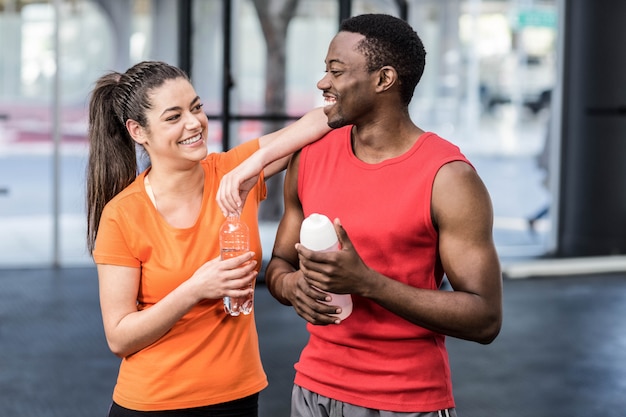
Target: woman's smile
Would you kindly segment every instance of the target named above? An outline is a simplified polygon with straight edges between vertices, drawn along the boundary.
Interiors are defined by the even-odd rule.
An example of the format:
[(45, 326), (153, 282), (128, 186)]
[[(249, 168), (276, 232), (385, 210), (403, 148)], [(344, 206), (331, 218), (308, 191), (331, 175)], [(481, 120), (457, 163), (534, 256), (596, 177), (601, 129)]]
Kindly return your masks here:
[(202, 141), (202, 137), (201, 133), (200, 133), (195, 136), (192, 137), (178, 142), (179, 144), (184, 145), (191, 145), (196, 143)]

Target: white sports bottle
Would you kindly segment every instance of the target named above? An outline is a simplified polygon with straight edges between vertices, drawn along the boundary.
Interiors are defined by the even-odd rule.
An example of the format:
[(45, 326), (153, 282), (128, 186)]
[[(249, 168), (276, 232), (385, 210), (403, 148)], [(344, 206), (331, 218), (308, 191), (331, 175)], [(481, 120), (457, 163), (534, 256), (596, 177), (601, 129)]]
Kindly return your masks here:
[[(308, 249), (316, 251), (335, 251), (339, 249), (339, 243), (332, 223), (328, 217), (322, 214), (313, 213), (302, 221), (300, 233), (300, 243)], [(336, 315), (339, 319), (343, 320), (351, 314), (353, 307), (352, 300), (350, 294), (339, 294), (327, 293), (333, 298), (325, 304), (341, 307), (341, 313)]]

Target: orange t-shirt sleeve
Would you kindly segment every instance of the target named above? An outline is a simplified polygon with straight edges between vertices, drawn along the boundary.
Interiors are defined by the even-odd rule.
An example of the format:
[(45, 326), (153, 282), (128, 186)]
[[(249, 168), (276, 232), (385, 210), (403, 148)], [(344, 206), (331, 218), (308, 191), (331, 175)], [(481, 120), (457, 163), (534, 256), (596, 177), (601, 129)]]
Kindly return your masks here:
[(115, 209), (113, 204), (106, 206), (101, 217), (95, 248), (93, 254), (94, 260), (96, 264), (108, 264), (132, 267), (140, 267), (141, 263), (139, 259), (134, 257), (123, 232), (127, 228), (123, 226), (124, 220), (121, 215), (120, 210)]

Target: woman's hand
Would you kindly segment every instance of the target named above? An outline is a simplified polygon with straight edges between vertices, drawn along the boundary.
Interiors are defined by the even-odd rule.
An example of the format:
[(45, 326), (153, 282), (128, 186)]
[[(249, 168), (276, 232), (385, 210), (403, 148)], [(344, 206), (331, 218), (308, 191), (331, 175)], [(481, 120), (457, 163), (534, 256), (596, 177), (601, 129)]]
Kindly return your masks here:
[(233, 297), (242, 297), (248, 295), (252, 290), (252, 284), (257, 276), (256, 266), (257, 262), (254, 259), (254, 252), (247, 252), (243, 254), (229, 259), (222, 260), (218, 257), (202, 265), (189, 280), (199, 301), (203, 299), (219, 299), (226, 296)]
[(285, 169), (292, 154), (307, 145), (319, 139), (331, 130), (327, 123), (327, 118), (321, 106), (310, 111), (295, 122), (277, 131), (263, 135), (259, 139), (259, 150), (222, 178), (216, 197), (217, 202), (224, 215), (240, 213), (249, 192), (257, 182), (262, 170), (266, 179)]
[(263, 162), (258, 151), (257, 151), (222, 178), (216, 196), (217, 203), (225, 217), (231, 214), (240, 214), (249, 192), (256, 184), (260, 174), (264, 168)]

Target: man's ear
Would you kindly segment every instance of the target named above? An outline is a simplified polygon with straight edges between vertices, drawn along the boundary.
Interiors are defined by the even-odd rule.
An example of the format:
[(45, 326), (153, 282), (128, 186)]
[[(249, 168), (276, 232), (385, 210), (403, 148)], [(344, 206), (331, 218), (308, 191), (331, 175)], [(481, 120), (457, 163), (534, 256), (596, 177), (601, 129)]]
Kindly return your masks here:
[(137, 122), (129, 118), (126, 122), (126, 128), (133, 140), (139, 144), (143, 145), (146, 141), (145, 129)]
[(397, 83), (398, 79), (397, 71), (393, 67), (389, 66), (383, 66), (378, 72), (378, 83), (377, 87), (378, 91), (383, 91), (387, 90)]

